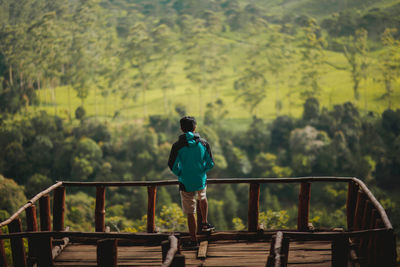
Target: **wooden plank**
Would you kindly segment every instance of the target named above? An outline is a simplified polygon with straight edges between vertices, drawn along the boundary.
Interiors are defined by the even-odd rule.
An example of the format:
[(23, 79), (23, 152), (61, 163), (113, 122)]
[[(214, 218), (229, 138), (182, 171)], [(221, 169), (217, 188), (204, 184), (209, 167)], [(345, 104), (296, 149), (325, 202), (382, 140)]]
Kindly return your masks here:
[[(27, 229), (28, 232), (37, 232), (38, 230), (38, 225), (37, 220), (36, 209), (35, 205), (32, 205), (25, 210), (26, 213)], [(34, 238), (28, 238), (28, 256), (27, 263), (29, 266), (33, 266), (37, 259), (37, 251), (38, 245), (36, 241), (38, 239)]]
[(309, 211), (310, 201), (311, 183), (301, 183), (299, 195), (298, 212), (298, 216), (297, 227), (298, 231), (307, 231), (308, 229)]
[[(357, 181), (359, 180), (351, 177), (298, 177), (294, 178), (207, 178), (207, 184), (234, 184), (243, 183), (247, 184), (252, 183), (291, 183), (314, 182), (348, 182), (353, 180)], [(178, 181), (176, 180), (152, 181), (141, 181), (119, 182), (80, 182), (64, 181), (61, 183), (65, 186), (81, 186), (94, 187), (98, 186), (115, 187), (122, 187), (126, 186), (130, 187), (135, 186), (157, 186), (178, 185)]]
[(204, 259), (207, 257), (207, 251), (208, 245), (208, 241), (202, 241), (201, 243), (200, 241), (200, 246), (198, 250), (197, 258)]
[(257, 231), (258, 226), (259, 210), (259, 204), (260, 188), (260, 184), (258, 183), (250, 183), (249, 192), (248, 213), (248, 231), (253, 232)]
[(385, 228), (389, 229), (393, 229), (393, 228), (387, 215), (383, 207), (364, 183), (360, 180), (356, 178), (352, 178), (352, 180), (356, 182), (362, 190), (367, 196), (370, 201), (372, 202), (373, 206), (377, 209), (382, 220)]
[(40, 237), (37, 239), (37, 243), (40, 249), (37, 250), (37, 255), (38, 267), (51, 267), (53, 266), (52, 247), (52, 238), (50, 237)]
[(44, 194), (39, 200), (40, 214), (40, 230), (43, 231), (51, 231), (51, 225), (50, 206), (50, 198), (48, 194)]
[(98, 267), (117, 267), (117, 260), (118, 256), (117, 245), (117, 240), (115, 239), (106, 239), (104, 240), (99, 240), (97, 244), (97, 261)]
[[(13, 265), (17, 267), (27, 267), (27, 262), (26, 257), (25, 250), (22, 238), (11, 238), (10, 241), (12, 253)], [(16, 218), (9, 224), (8, 225), (8, 229), (10, 233), (22, 232), (22, 224), (20, 219)]]
[(53, 230), (56, 231), (63, 231), (64, 229), (64, 225), (65, 205), (65, 195), (66, 191), (64, 186), (60, 186), (54, 190), (53, 200)]
[(353, 228), (354, 219), (355, 213), (355, 209), (357, 197), (358, 188), (357, 184), (353, 181), (350, 181), (348, 184), (348, 190), (346, 202), (346, 207), (347, 223), (347, 227), (350, 232)]
[(7, 225), (21, 214), (26, 208), (30, 206), (34, 203), (44, 195), (48, 194), (56, 188), (62, 185), (62, 182), (59, 182), (51, 186), (45, 190), (36, 195), (35, 197), (30, 200), (22, 207), (9, 218), (7, 220), (0, 223), (0, 228)]
[(155, 227), (155, 215), (156, 199), (157, 187), (155, 186), (149, 186), (147, 187), (148, 195), (148, 199), (147, 218), (147, 231), (148, 233), (152, 233), (156, 232)]
[(98, 232), (105, 232), (105, 187), (103, 186), (97, 186), (96, 189), (96, 198), (95, 217), (95, 231)]
[(349, 253), (349, 242), (348, 238), (344, 237), (338, 237), (333, 240), (332, 245), (332, 267), (338, 267), (347, 266), (348, 259)]
[(367, 196), (366, 195), (363, 191), (359, 190), (357, 194), (357, 198), (355, 212), (353, 223), (353, 230), (358, 231), (356, 230), (361, 230), (361, 223), (365, 205), (366, 200)]

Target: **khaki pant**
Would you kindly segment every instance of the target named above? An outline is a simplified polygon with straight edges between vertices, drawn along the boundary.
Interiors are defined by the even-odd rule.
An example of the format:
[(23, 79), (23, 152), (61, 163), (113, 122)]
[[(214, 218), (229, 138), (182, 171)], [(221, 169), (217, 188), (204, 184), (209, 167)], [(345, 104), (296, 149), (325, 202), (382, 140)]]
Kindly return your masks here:
[(202, 200), (206, 199), (206, 190), (207, 186), (203, 189), (198, 191), (190, 192), (180, 191), (183, 213), (188, 214), (192, 214), (196, 213), (196, 197), (198, 200)]

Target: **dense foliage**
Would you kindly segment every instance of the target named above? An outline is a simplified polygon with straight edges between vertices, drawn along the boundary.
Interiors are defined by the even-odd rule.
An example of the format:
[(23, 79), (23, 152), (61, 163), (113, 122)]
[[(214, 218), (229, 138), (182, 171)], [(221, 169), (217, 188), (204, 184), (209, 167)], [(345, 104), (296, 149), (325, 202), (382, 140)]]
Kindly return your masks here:
[[(400, 75), (399, 0), (345, 0), (270, 1), (220, 0), (73, 0), (41, 0), (25, 1), (3, 0), (0, 6), (0, 221), (6, 218), (28, 199), (58, 180), (91, 181), (126, 181), (175, 179), (166, 164), (172, 144), (180, 133), (178, 122), (181, 116), (196, 113), (199, 122), (198, 131), (211, 145), (216, 165), (208, 177), (246, 177), (345, 176), (358, 177), (365, 181), (385, 207), (396, 228), (400, 226), (399, 199), (400, 181), (400, 101), (398, 89)], [(114, 231), (141, 231), (145, 230), (147, 194), (145, 188), (109, 188), (107, 192), (106, 224)], [(208, 188), (210, 221), (219, 229), (244, 229), (247, 224), (248, 185), (213, 185)], [(291, 185), (269, 185), (261, 187), (260, 220), (267, 228), (292, 228), (296, 223), (298, 186)], [(345, 227), (346, 185), (313, 185), (310, 221), (317, 227)], [(176, 186), (158, 188), (156, 225), (162, 231), (178, 231), (186, 229), (186, 222), (179, 205), (180, 199)], [(76, 188), (68, 190), (66, 222), (74, 230), (93, 230), (94, 191)], [(260, 116), (267, 109), (273, 117)]]

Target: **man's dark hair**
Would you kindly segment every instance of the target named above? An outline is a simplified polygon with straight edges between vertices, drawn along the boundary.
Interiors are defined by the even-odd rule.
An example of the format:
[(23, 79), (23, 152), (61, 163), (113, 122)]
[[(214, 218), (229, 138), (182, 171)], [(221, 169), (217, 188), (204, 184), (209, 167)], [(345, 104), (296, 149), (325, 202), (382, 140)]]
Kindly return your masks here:
[(190, 131), (191, 132), (195, 129), (197, 124), (195, 118), (190, 116), (186, 116), (182, 118), (181, 117), (180, 123), (182, 131), (185, 132), (185, 133)]

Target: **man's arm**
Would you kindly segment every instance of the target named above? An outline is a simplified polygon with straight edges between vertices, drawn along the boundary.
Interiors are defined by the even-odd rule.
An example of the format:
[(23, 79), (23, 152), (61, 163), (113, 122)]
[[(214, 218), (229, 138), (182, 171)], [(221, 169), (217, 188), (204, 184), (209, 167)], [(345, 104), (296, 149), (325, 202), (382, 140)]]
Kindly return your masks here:
[(214, 167), (214, 162), (210, 146), (207, 142), (205, 145), (206, 149), (205, 158), (204, 156), (205, 164), (205, 170), (206, 172), (210, 170)]
[(168, 165), (172, 172), (177, 176), (179, 176), (181, 172), (181, 167), (179, 163), (178, 153), (178, 149), (176, 144), (174, 144), (171, 149), (168, 162)]

